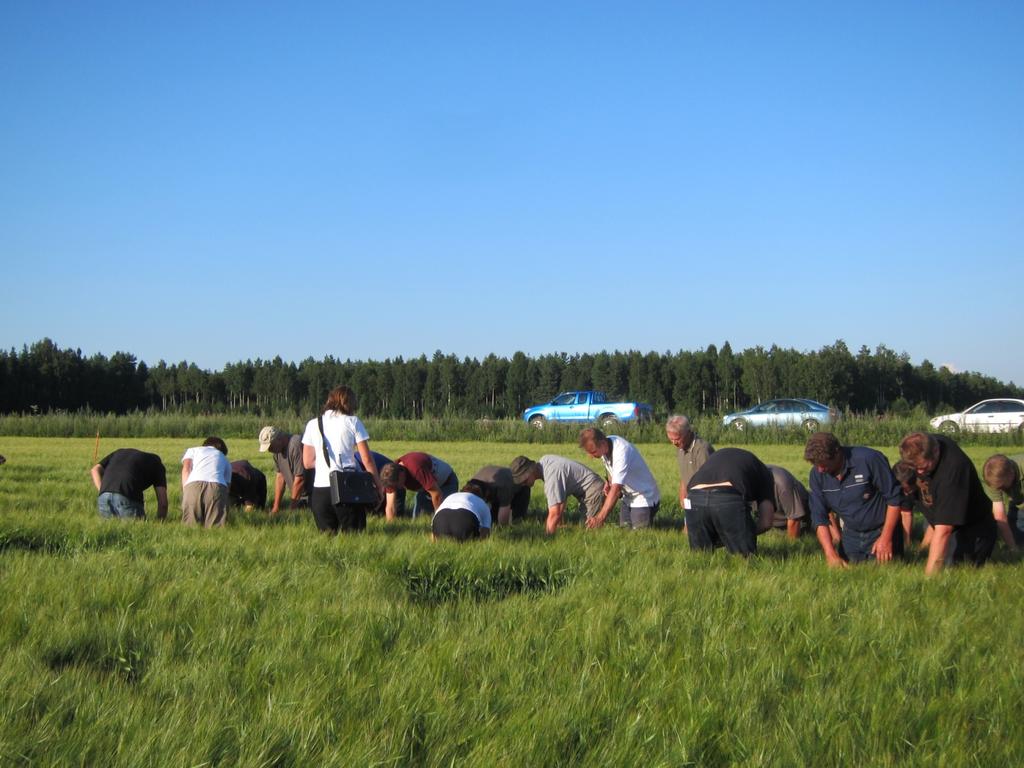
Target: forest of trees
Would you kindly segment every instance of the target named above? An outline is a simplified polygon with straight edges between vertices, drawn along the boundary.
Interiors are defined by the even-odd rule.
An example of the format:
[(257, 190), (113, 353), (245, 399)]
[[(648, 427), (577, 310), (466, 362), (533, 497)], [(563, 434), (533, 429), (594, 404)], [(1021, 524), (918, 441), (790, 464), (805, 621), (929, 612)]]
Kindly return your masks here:
[(0, 414), (84, 410), (120, 413), (143, 410), (219, 413), (232, 411), (306, 414), (317, 410), (329, 388), (344, 382), (358, 393), (361, 415), (401, 418), (448, 416), (501, 418), (518, 416), (525, 407), (548, 400), (561, 390), (598, 388), (613, 397), (650, 402), (659, 416), (675, 411), (690, 413), (727, 412), (774, 397), (807, 396), (856, 413), (905, 412), (919, 406), (928, 411), (959, 408), (990, 396), (1024, 396), (1022, 388), (978, 373), (955, 373), (926, 361), (913, 367), (906, 353), (898, 353), (880, 344), (874, 351), (864, 346), (853, 354), (841, 339), (816, 351), (755, 347), (735, 353), (728, 342), (702, 350), (658, 353), (633, 351), (589, 354), (551, 353), (532, 358), (519, 351), (511, 357), (460, 358), (437, 351), (432, 357), (362, 361), (308, 358), (297, 364), (277, 358), (226, 364), (221, 371), (206, 371), (187, 361), (149, 365), (127, 352), (85, 357), (79, 349), (62, 349), (47, 338), (19, 350), (0, 351)]

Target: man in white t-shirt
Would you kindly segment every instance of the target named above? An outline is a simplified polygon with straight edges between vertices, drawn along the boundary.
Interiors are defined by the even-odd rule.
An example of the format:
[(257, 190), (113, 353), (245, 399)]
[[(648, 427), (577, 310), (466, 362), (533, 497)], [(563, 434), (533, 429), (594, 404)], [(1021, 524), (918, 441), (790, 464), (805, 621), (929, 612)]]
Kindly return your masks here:
[(182, 459), (182, 522), (187, 525), (201, 525), (207, 528), (225, 525), (229, 503), (229, 488), (231, 480), (231, 466), (226, 457), (228, 448), (220, 437), (208, 437), (200, 447), (188, 448)]
[(649, 527), (660, 505), (660, 492), (652, 474), (643, 458), (633, 445), (623, 438), (616, 436), (606, 436), (600, 429), (588, 428), (580, 433), (579, 446), (593, 458), (600, 458), (606, 468), (606, 478), (604, 486), (605, 500), (599, 512), (587, 520), (588, 529), (602, 526), (621, 495), (619, 522), (621, 527), (628, 527), (634, 530)]

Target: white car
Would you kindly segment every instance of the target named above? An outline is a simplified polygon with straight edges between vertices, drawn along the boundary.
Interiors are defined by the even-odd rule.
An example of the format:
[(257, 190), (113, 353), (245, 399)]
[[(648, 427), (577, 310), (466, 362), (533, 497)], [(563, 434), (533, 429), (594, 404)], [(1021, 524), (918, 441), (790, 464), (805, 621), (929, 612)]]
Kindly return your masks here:
[(937, 416), (930, 420), (931, 427), (946, 433), (956, 433), (962, 430), (980, 432), (999, 432), (1024, 431), (1024, 399), (986, 399), (958, 413)]

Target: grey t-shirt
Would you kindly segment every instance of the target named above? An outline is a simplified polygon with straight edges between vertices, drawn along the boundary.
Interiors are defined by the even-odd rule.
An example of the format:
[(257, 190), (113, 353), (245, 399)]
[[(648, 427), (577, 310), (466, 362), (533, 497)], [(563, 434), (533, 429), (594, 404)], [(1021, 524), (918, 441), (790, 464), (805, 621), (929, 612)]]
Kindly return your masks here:
[(704, 464), (710, 455), (714, 452), (714, 448), (704, 439), (695, 436), (688, 450), (678, 449), (677, 454), (681, 483), (685, 488), (693, 476)]
[(603, 487), (603, 481), (600, 476), (582, 463), (556, 455), (544, 455), (537, 459), (542, 468), (545, 496), (549, 507), (565, 502), (570, 495), (581, 499), (590, 487), (596, 484)]
[(788, 520), (800, 520), (804, 522), (809, 521), (808, 510), (808, 492), (801, 482), (791, 473), (782, 467), (772, 465), (768, 465), (773, 477), (775, 492), (775, 514), (773, 522), (774, 527), (785, 528)]
[[(303, 463), (303, 448), (301, 435), (292, 434), (289, 440), (284, 454), (272, 453), (276, 471), (284, 476), (286, 487), (290, 489), (294, 484), (294, 480), (297, 475), (307, 476)], [(308, 487), (305, 491), (308, 495)]]
[(454, 470), (448, 463), (434, 456), (431, 456), (434, 477), (438, 488), (445, 484), (453, 474)]

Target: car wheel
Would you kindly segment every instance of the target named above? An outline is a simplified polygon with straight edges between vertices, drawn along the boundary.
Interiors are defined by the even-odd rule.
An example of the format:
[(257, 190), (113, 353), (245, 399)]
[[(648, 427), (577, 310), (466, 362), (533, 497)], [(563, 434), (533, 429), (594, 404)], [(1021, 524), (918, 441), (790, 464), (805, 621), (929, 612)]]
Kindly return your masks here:
[(941, 423), (939, 427), (940, 432), (947, 434), (957, 434), (959, 431), (959, 425), (953, 421), (948, 420)]
[(804, 429), (808, 432), (814, 432), (819, 430), (820, 424), (818, 420), (811, 418), (807, 418), (803, 423)]
[(737, 431), (745, 431), (748, 425), (744, 419), (736, 419), (731, 423), (732, 428)]
[(619, 422), (619, 420), (615, 415), (607, 414), (600, 417), (599, 422), (601, 426), (607, 428), (616, 426)]
[(529, 423), (531, 426), (537, 429), (543, 429), (546, 424), (546, 418), (540, 415), (536, 415), (530, 418)]

